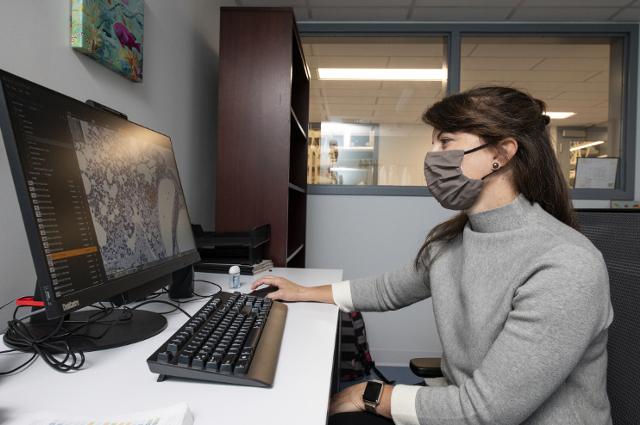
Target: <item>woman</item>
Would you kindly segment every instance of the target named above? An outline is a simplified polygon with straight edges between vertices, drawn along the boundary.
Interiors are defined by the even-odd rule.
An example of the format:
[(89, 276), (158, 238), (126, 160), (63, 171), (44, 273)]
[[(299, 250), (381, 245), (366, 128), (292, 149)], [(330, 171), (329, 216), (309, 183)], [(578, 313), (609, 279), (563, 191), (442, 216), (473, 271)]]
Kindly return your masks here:
[(431, 193), (445, 207), (463, 212), (432, 229), (412, 265), (376, 278), (360, 279), (314, 287), (303, 287), (279, 277), (264, 277), (252, 285), (269, 284), (279, 288), (268, 297), (285, 300), (336, 303), (342, 310), (377, 311), (396, 310), (431, 296), (436, 323), (443, 348), (442, 370), (450, 385), (438, 387), (399, 385), (385, 385), (373, 414), (364, 412), (363, 392), (376, 392), (375, 384), (355, 384), (332, 397), (330, 423), (455, 424), (611, 424), (610, 409), (606, 392), (607, 330), (612, 320), (607, 271), (600, 253), (577, 229), (565, 182), (551, 145), (544, 103), (520, 91), (503, 87), (485, 87), (450, 96), (436, 103), (423, 114), (423, 120), (434, 128), (433, 149), (425, 158), (425, 173)]

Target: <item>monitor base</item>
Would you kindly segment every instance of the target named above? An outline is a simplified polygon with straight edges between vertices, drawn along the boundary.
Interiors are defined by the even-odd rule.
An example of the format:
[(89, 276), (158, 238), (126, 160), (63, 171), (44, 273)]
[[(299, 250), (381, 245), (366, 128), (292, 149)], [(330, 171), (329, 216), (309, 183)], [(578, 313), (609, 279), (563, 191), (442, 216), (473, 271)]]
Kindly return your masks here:
[[(72, 350), (85, 352), (102, 350), (127, 345), (147, 339), (158, 334), (167, 327), (167, 319), (160, 313), (138, 310), (114, 309), (108, 316), (98, 310), (77, 311), (66, 316), (62, 327), (57, 334), (61, 335), (76, 328), (81, 328), (63, 339), (69, 345)], [(31, 321), (24, 324), (34, 338), (41, 338), (51, 334), (57, 327), (59, 319), (48, 321)], [(22, 348), (14, 346), (5, 334), (4, 341), (7, 346), (23, 350)], [(80, 327), (90, 321), (94, 321), (86, 326)]]

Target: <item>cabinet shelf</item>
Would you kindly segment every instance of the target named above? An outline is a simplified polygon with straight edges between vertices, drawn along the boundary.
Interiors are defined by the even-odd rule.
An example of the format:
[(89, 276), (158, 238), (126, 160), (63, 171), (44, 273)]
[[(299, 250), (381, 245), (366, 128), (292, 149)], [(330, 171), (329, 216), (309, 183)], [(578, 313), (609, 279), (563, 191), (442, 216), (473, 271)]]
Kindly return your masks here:
[(290, 182), (289, 183), (289, 189), (291, 189), (303, 194), (307, 193), (306, 192), (306, 190)]
[(304, 247), (304, 244), (300, 244), (291, 254), (289, 254), (286, 260), (287, 263), (289, 263), (301, 252)]
[(307, 140), (307, 133), (304, 129), (293, 108), (292, 106), (291, 108), (291, 117), (294, 123), (295, 123), (295, 127), (299, 130), (305, 141)]
[[(292, 8), (261, 8), (221, 7), (220, 12), (220, 54), (218, 68), (218, 135), (217, 142), (215, 227), (217, 231), (235, 231), (269, 223), (271, 227), (271, 239), (265, 255), (278, 267), (305, 267), (307, 160), (307, 129), (309, 121), (309, 75)], [(272, 169), (269, 178), (264, 178), (263, 167), (237, 167), (242, 163), (267, 165)], [(271, 107), (266, 110), (255, 107), (256, 97)], [(290, 92), (290, 99), (282, 103), (283, 92)], [(268, 68), (268, 73), (256, 71)]]
[[(294, 43), (293, 44), (293, 53), (292, 51), (294, 57), (303, 58), (304, 60), (304, 52), (300, 38), (298, 32), (294, 30), (293, 39)], [(297, 63), (298, 66), (302, 65), (303, 70), (304, 74), (304, 78), (308, 84), (311, 78), (309, 69), (306, 64), (307, 63), (303, 60)], [(293, 60), (295, 65), (297, 61)]]

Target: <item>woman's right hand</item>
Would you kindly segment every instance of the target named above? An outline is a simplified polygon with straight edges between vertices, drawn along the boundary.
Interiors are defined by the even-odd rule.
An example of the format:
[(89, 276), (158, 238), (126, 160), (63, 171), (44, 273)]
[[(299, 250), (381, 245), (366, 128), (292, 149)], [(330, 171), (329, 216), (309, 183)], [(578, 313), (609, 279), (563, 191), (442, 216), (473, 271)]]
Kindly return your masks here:
[(297, 284), (284, 278), (275, 276), (265, 276), (255, 281), (251, 285), (251, 290), (255, 290), (260, 286), (264, 284), (279, 288), (275, 291), (267, 294), (266, 297), (274, 300), (291, 301), (308, 301), (303, 295), (305, 287)]

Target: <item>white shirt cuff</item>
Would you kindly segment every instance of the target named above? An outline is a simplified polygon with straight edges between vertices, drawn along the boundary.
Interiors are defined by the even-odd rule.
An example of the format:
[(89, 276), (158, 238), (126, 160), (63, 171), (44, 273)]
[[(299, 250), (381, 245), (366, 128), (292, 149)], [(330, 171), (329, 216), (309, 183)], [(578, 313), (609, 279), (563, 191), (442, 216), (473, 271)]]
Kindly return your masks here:
[(349, 312), (354, 311), (353, 301), (352, 300), (350, 286), (350, 280), (339, 282), (331, 285), (332, 290), (332, 294), (334, 302), (341, 310), (345, 312)]
[(393, 420), (396, 425), (419, 425), (416, 408), (416, 397), (418, 390), (422, 387), (414, 385), (395, 385), (391, 395), (391, 415)]

